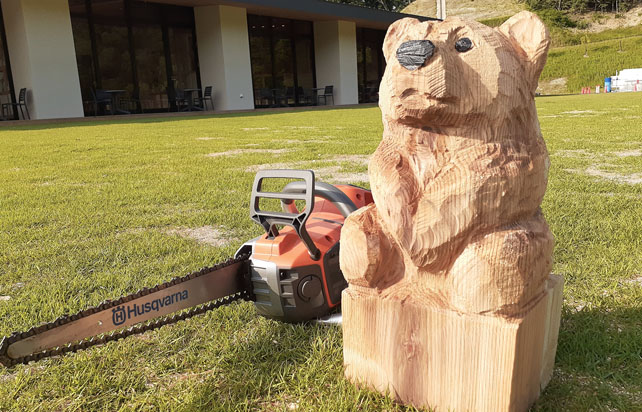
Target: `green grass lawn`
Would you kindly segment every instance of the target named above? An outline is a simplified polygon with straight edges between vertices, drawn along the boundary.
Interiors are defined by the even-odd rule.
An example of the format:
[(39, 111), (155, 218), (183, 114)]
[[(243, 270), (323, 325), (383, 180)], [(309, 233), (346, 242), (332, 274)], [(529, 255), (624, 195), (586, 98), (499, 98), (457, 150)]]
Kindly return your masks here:
[[(381, 140), (382, 129), (378, 107), (353, 109), (138, 120), (0, 128), (0, 336), (29, 327), (220, 261), (233, 254), (240, 244), (262, 232), (249, 218), (250, 187), (258, 167), (314, 168), (323, 181), (367, 185), (367, 159)], [(533, 409), (537, 411), (642, 411), (642, 93), (538, 98), (541, 127), (551, 155), (550, 185), (542, 208), (556, 238), (554, 271), (565, 276), (564, 306), (554, 378)], [(161, 410), (208, 411), (214, 410), (327, 411), (409, 410), (375, 393), (356, 388), (343, 378), (341, 328), (334, 326), (284, 324), (256, 316), (250, 302), (223, 308), (175, 325), (76, 354), (9, 369), (0, 368), (0, 410), (68, 410), (72, 411)]]

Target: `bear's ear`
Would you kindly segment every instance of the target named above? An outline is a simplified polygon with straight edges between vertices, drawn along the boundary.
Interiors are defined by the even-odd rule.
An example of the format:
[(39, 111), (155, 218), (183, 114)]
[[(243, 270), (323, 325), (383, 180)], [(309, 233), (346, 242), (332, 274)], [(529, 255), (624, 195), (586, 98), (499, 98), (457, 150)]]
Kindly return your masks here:
[(399, 38), (405, 34), (403, 33), (408, 33), (408, 27), (420, 24), (419, 20), (412, 18), (404, 18), (396, 21), (389, 26), (383, 44), (383, 51), (385, 59), (388, 64), (390, 63), (390, 56), (395, 56), (396, 50), (399, 44)]
[(543, 22), (533, 13), (527, 11), (523, 11), (510, 18), (499, 27), (499, 31), (505, 35), (511, 42), (526, 63), (527, 72), (533, 93), (537, 86), (538, 80), (546, 61), (547, 53), (550, 42), (549, 32)]

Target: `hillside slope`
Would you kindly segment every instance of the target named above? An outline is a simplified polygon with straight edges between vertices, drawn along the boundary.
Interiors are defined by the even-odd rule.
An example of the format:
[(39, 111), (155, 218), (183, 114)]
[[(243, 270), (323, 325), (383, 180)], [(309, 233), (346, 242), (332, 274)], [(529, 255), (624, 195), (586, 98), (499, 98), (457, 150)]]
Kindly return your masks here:
[[(552, 20), (550, 13), (544, 12), (543, 17), (551, 33), (552, 45), (546, 65), (542, 73), (538, 90), (541, 94), (579, 93), (583, 87), (591, 87), (604, 84), (604, 79), (625, 68), (642, 68), (642, 6), (638, 6), (625, 13), (615, 14), (594, 12), (579, 14), (565, 14), (582, 29), (559, 26), (559, 21)], [(447, 15), (451, 16), (456, 15), (480, 21), (491, 26), (499, 25), (509, 16), (525, 8), (524, 3), (518, 3), (513, 0), (501, 0), (496, 2), (487, 0), (447, 0)], [(416, 0), (403, 11), (421, 15), (432, 16), (436, 15), (436, 0)]]
[(579, 93), (583, 87), (592, 87), (604, 84), (604, 78), (615, 75), (617, 71), (629, 68), (642, 68), (642, 36), (623, 38), (622, 40), (616, 39), (582, 45), (554, 48), (549, 51), (548, 59), (540, 78), (540, 90), (541, 94), (566, 93)]
[[(448, 0), (446, 10), (447, 16), (456, 15), (465, 18), (477, 20), (482, 20), (507, 16), (517, 13), (525, 8), (525, 4), (512, 0), (500, 0), (496, 1), (486, 0)], [(405, 8), (402, 12), (432, 17), (436, 16), (436, 0), (416, 0)]]

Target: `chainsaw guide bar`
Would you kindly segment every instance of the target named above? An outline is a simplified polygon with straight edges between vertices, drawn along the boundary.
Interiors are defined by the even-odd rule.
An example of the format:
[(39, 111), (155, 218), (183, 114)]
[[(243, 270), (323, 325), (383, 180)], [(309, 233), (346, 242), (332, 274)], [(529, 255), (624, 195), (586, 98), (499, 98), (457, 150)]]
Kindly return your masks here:
[(138, 334), (180, 321), (239, 300), (253, 300), (252, 288), (249, 274), (249, 255), (243, 254), (238, 257), (184, 276), (175, 278), (152, 288), (147, 288), (112, 301), (106, 301), (93, 308), (89, 308), (72, 315), (64, 315), (53, 321), (33, 328), (25, 332), (16, 332), (0, 340), (0, 364), (7, 367), (73, 352)]

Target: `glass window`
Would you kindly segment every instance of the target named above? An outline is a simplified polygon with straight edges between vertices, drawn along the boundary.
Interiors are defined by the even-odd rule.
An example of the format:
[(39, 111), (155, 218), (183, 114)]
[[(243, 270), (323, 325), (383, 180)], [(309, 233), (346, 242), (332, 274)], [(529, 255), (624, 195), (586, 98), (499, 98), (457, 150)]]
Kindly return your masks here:
[(162, 32), (160, 25), (144, 24), (146, 25), (133, 25), (133, 30), (138, 87), (138, 96), (141, 104), (144, 110), (167, 109), (169, 106), (167, 95), (167, 75)]
[(311, 90), (315, 84), (315, 77), (313, 61), (313, 49), (312, 26), (311, 22), (293, 20), (253, 15), (248, 15), (248, 24), (250, 44), (250, 51), (255, 101), (255, 106), (260, 107), (275, 105), (286, 105), (309, 104), (313, 102), (311, 98)]
[(100, 72), (99, 88), (109, 90), (124, 90), (131, 96), (134, 91), (131, 60), (128, 35), (128, 29), (125, 23), (124, 5), (122, 0), (93, 0), (92, 5), (92, 12), (95, 24), (96, 50)]
[(362, 28), (357, 28), (357, 57), (358, 71), (359, 99), (360, 103), (369, 102), (378, 102), (378, 95), (379, 85), (385, 69), (385, 61), (382, 50), (385, 31)]
[(0, 11), (0, 35), (0, 105), (13, 102), (14, 97), (12, 93), (12, 88), (10, 76), (11, 75), (10, 71), (5, 34), (4, 22), (1, 10)]
[(314, 77), (313, 54), (313, 42), (312, 38), (297, 38), (295, 42), (296, 57), (297, 63), (296, 69), (297, 75), (297, 82), (299, 87), (312, 89), (314, 86)]
[(70, 0), (69, 4), (70, 8), (71, 20), (78, 71), (84, 110), (86, 116), (94, 113), (92, 90), (98, 88), (96, 82), (95, 73), (96, 73), (92, 51), (91, 39), (86, 4), (86, 0)]
[(280, 38), (275, 40), (274, 45), (274, 88), (294, 87), (294, 82), (293, 57), (292, 50), (292, 41), (288, 38)]
[(169, 27), (169, 41), (172, 65), (173, 73), (173, 77), (175, 80), (175, 87), (186, 89), (194, 88), (198, 88), (198, 75), (197, 62), (194, 42), (195, 42), (193, 29), (180, 27)]
[[(86, 114), (94, 112), (92, 89), (115, 90), (125, 90), (124, 98), (132, 98), (140, 100), (140, 108), (146, 111), (165, 110), (171, 105), (174, 87), (199, 88), (199, 77), (195, 41), (193, 8), (144, 1), (122, 0), (69, 0), (69, 4), (83, 99), (86, 103)], [(134, 109), (132, 104), (127, 110)]]

